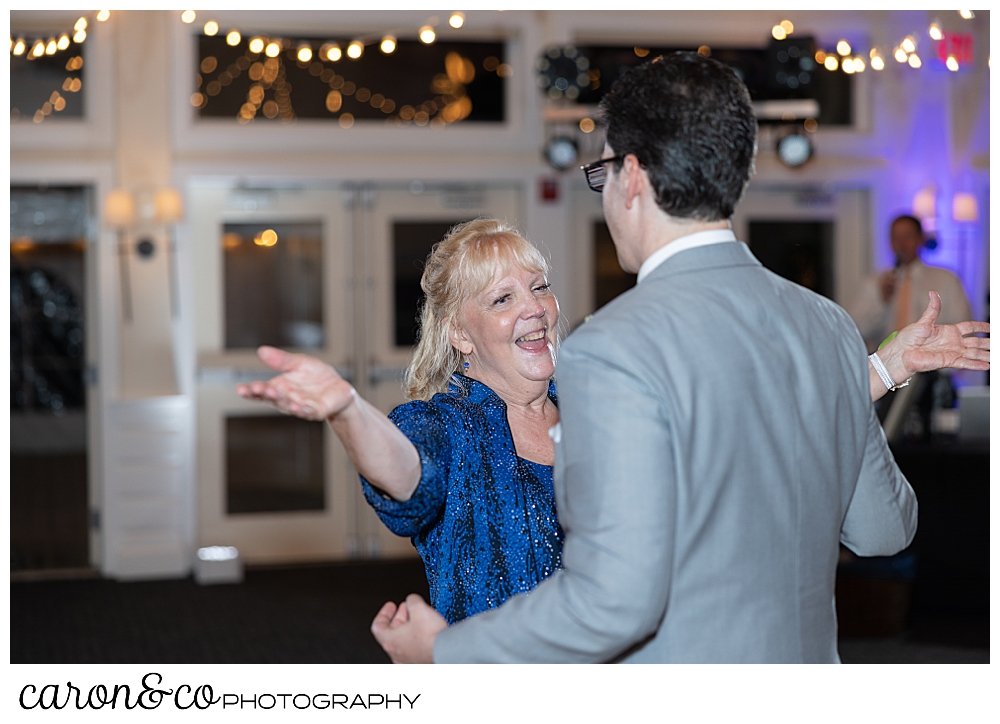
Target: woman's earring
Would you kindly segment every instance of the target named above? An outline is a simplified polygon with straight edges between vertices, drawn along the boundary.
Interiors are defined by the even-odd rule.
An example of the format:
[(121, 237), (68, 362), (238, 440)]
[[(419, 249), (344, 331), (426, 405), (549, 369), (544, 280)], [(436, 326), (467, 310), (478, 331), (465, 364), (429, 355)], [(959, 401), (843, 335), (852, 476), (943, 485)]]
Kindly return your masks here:
[(466, 362), (463, 362), (463, 367), (466, 372), (468, 370), (470, 365), (468, 361), (464, 361)]

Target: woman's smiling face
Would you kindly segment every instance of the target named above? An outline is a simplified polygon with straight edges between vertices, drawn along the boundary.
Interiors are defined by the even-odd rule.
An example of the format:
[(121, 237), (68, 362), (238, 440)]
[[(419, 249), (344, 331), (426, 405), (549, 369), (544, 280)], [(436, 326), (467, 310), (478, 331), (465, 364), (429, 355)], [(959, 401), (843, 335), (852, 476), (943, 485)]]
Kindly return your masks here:
[(493, 388), (522, 388), (525, 381), (546, 382), (554, 375), (554, 352), (559, 311), (558, 303), (543, 272), (513, 266), (505, 275), (499, 263), (496, 275), (484, 291), (466, 301), (459, 316), (457, 329), (452, 332), (452, 343), (468, 358), (469, 375)]

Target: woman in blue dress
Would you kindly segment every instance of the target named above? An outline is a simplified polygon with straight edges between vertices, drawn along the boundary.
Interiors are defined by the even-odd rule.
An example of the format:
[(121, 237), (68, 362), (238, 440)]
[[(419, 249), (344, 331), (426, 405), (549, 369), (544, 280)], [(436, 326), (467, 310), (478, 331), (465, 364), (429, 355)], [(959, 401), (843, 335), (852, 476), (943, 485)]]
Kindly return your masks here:
[[(409, 401), (386, 415), (365, 400), (327, 364), (308, 356), (263, 346), (257, 351), (262, 361), (282, 374), (272, 379), (238, 386), (240, 396), (266, 401), (286, 413), (313, 420), (327, 420), (344, 445), (361, 478), (366, 498), (390, 531), (411, 538), (425, 565), (432, 604), (450, 624), (499, 605), (513, 595), (529, 591), (559, 567), (563, 535), (557, 521), (552, 479), (555, 446), (549, 432), (559, 420), (554, 378), (559, 306), (547, 282), (547, 263), (535, 247), (509, 226), (492, 219), (478, 219), (455, 227), (429, 254), (421, 284), (425, 295), (419, 340), (404, 383)], [(903, 330), (879, 355), (903, 379), (916, 372), (948, 366), (978, 368), (976, 345), (963, 340), (961, 325), (932, 325), (937, 315), (933, 298), (923, 319)], [(871, 367), (873, 400), (887, 390)]]

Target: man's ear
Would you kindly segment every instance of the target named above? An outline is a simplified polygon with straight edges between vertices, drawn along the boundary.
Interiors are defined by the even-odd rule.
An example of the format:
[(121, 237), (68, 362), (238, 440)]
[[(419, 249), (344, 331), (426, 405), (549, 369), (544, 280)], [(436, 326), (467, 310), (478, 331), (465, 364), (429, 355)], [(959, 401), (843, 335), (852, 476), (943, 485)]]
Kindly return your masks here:
[(465, 332), (452, 317), (446, 322), (449, 330), (449, 340), (452, 346), (458, 350), (461, 354), (465, 355), (470, 354), (473, 350), (473, 346)]
[(635, 199), (642, 194), (644, 188), (648, 186), (648, 179), (637, 158), (634, 154), (627, 154), (623, 160), (623, 167), (622, 172), (625, 176), (626, 208), (631, 209)]

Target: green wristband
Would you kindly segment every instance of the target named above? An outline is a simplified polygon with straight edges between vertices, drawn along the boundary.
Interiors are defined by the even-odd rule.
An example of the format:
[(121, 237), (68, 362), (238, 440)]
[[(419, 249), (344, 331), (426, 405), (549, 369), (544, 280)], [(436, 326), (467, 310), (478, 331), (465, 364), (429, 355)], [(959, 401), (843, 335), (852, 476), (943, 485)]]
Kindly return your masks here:
[(883, 340), (879, 346), (878, 345), (877, 351), (881, 350), (894, 340), (900, 331), (896, 330)]

